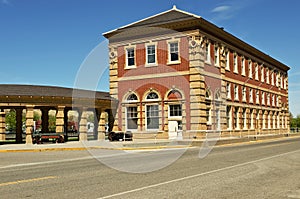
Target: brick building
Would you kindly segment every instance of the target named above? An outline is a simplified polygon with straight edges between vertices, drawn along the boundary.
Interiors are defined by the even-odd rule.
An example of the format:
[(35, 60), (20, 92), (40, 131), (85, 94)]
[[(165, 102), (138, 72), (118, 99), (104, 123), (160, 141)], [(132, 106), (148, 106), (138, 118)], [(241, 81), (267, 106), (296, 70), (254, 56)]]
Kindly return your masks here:
[(182, 133), (184, 137), (202, 137), (208, 132), (220, 132), (224, 135), (243, 134), (285, 133), (289, 131), (288, 75), (289, 67), (262, 52), (199, 16), (174, 8), (103, 34), (109, 41), (110, 73), (110, 95), (119, 100), (119, 106), (117, 111), (114, 131), (132, 131), (136, 137), (150, 137), (156, 135), (166, 138), (175, 138)]

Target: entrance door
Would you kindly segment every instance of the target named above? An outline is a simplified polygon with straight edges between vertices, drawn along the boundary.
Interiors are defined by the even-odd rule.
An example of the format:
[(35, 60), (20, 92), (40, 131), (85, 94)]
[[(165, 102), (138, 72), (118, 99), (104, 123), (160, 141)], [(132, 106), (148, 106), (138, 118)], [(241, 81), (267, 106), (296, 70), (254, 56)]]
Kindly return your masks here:
[(178, 122), (176, 121), (170, 121), (168, 122), (169, 134), (169, 139), (175, 139), (177, 138), (178, 126)]

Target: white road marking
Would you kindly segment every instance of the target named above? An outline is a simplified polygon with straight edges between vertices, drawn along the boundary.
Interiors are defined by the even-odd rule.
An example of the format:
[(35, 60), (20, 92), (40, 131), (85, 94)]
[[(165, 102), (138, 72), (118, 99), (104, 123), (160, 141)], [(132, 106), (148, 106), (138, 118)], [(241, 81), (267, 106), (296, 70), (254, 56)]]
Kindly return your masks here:
[(114, 194), (99, 198), (100, 199), (112, 198), (113, 197), (120, 196), (131, 193), (141, 191), (146, 189), (158, 187), (164, 185), (173, 183), (190, 179), (206, 175), (223, 171), (251, 164), (256, 163), (267, 160), (283, 156), (295, 153), (300, 152), (300, 150), (296, 150), (294, 151), (293, 151), (276, 155), (251, 161), (222, 168), (206, 172), (188, 176), (172, 180), (146, 186), (135, 189), (130, 190)]

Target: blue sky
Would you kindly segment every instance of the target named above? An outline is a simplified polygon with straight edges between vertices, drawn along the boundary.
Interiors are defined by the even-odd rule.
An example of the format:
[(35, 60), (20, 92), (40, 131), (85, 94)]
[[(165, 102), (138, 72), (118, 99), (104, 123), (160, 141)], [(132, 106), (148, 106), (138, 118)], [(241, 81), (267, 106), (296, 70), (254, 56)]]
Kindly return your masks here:
[[(77, 74), (85, 63), (84, 61), (97, 45), (103, 46), (104, 40), (102, 33), (128, 24), (172, 8), (173, 4), (182, 10), (196, 14), (217, 25), (225, 28), (225, 30), (291, 67), (289, 74), (290, 111), (295, 115), (300, 114), (300, 108), (298, 104), (300, 97), (300, 72), (298, 63), (300, 39), (300, 15), (299, 11), (300, 1), (296, 0), (277, 1), (271, 0), (153, 0), (133, 0), (129, 1), (119, 0), (112, 1), (102, 0), (0, 0), (0, 83), (46, 85), (73, 87), (76, 83)], [(96, 87), (100, 90), (108, 90), (108, 79), (105, 75)], [(100, 65), (107, 65), (104, 60)], [(79, 87), (86, 87), (86, 85), (79, 85)]]

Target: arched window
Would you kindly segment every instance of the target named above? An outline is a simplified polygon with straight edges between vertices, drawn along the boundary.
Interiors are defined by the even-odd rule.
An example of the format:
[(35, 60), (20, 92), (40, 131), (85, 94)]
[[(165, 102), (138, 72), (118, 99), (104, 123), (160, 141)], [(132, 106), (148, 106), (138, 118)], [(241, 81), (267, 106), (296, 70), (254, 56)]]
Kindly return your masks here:
[(158, 94), (154, 92), (150, 92), (147, 96), (146, 99), (149, 100), (159, 99), (159, 98)]
[(168, 100), (178, 100), (182, 99), (182, 97), (181, 93), (175, 90), (173, 90), (169, 92), (168, 96)]
[(137, 101), (138, 99), (136, 95), (135, 94), (131, 94), (127, 97), (127, 101)]

